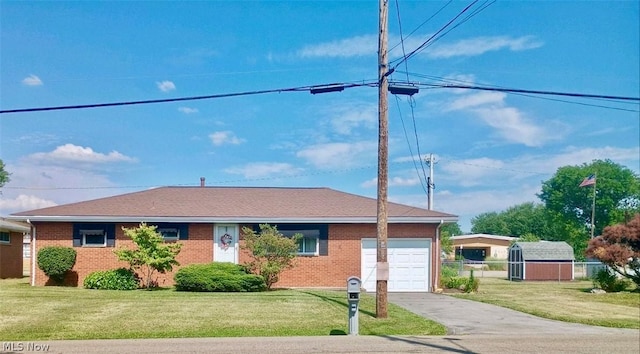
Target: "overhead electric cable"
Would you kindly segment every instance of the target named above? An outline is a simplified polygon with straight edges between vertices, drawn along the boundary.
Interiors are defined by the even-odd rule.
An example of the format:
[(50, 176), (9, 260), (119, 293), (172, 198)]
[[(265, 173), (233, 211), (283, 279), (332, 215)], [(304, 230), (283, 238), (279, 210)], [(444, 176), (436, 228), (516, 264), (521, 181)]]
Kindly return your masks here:
[(336, 86), (340, 85), (347, 88), (376, 85), (375, 81), (371, 83), (335, 83), (323, 85), (304, 86), (288, 88), (249, 91), (233, 93), (173, 98), (115, 102), (75, 105), (29, 108), (0, 110), (0, 114), (35, 112), (42, 111), (65, 110), (94, 108), (137, 105), (161, 103), (200, 100), (223, 98), (242, 96), (255, 95), (271, 93), (294, 92), (310, 91), (311, 89), (329, 86)]

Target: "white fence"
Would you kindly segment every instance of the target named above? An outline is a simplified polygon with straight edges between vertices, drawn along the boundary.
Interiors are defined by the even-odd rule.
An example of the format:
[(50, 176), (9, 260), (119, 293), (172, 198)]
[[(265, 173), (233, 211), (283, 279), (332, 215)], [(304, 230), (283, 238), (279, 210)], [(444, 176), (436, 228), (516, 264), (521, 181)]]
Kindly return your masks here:
[[(471, 270), (474, 269), (474, 276), (482, 278), (507, 278), (509, 262), (507, 260), (503, 261), (451, 261), (447, 260), (442, 262), (442, 267), (448, 267), (457, 270), (459, 276), (469, 276)], [(600, 262), (574, 262), (573, 271), (573, 279), (587, 279), (592, 277), (597, 271), (606, 266)]]

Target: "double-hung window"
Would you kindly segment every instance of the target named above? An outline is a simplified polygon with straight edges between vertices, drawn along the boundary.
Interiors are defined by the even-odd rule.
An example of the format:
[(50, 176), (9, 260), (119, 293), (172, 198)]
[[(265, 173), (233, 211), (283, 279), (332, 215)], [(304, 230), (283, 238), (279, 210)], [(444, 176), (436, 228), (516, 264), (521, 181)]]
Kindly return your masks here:
[(107, 235), (104, 229), (86, 230), (80, 229), (80, 233), (82, 241), (82, 246), (87, 247), (105, 247), (107, 244)]
[(300, 230), (278, 230), (282, 235), (288, 237), (292, 237), (297, 234), (302, 235), (297, 241), (298, 246), (298, 250), (297, 254), (300, 255), (314, 256), (318, 255), (318, 248), (320, 232), (318, 229), (302, 229)]
[(157, 232), (161, 234), (165, 242), (166, 241), (176, 241), (180, 239), (180, 230), (177, 228), (159, 228), (158, 227)]

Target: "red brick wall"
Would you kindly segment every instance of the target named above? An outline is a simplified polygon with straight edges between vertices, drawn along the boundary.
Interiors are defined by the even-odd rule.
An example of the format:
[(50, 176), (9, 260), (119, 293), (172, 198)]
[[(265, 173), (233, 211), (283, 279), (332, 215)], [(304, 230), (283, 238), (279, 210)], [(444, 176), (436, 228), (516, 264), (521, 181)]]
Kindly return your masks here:
[[(349, 276), (360, 276), (361, 238), (376, 238), (376, 224), (331, 224), (329, 228), (328, 256), (297, 257), (295, 268), (284, 271), (276, 287), (344, 287)], [(124, 234), (122, 226), (135, 228), (136, 224), (116, 224), (116, 247), (96, 248), (75, 247), (78, 254), (73, 273), (67, 279), (67, 284), (81, 286), (85, 277), (93, 271), (111, 269), (129, 266), (124, 262), (119, 262), (113, 251), (119, 247), (132, 247), (132, 243)], [(188, 240), (180, 241), (183, 245), (177, 259), (182, 266), (194, 263), (210, 263), (213, 259), (213, 224), (190, 224)], [(36, 260), (37, 251), (43, 247), (55, 245), (73, 247), (73, 223), (36, 223), (36, 249), (32, 258)], [(414, 224), (389, 224), (388, 229), (389, 238), (423, 237), (435, 239), (436, 225)], [(157, 276), (160, 287), (173, 285), (173, 272)], [(44, 285), (48, 278), (36, 267), (36, 285)], [(240, 263), (248, 262), (249, 257), (245, 250), (240, 250)], [(439, 261), (437, 255), (432, 261), (432, 281), (436, 271), (435, 262)], [(433, 241), (432, 248), (437, 247)]]
[(0, 243), (0, 279), (9, 278), (21, 278), (23, 275), (22, 259), (23, 255), (23, 234), (18, 232), (9, 232), (10, 236), (10, 243)]

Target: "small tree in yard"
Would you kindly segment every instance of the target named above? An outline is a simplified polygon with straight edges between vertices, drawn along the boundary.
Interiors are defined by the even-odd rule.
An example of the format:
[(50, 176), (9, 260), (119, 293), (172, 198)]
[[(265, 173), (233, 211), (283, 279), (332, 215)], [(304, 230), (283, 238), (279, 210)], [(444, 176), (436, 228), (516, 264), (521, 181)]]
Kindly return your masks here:
[(610, 269), (622, 276), (632, 280), (640, 290), (640, 214), (637, 214), (629, 223), (610, 226), (605, 228), (602, 235), (590, 240), (589, 245), (586, 251), (586, 255), (598, 259), (610, 267)]
[(271, 286), (279, 280), (280, 273), (285, 269), (293, 267), (298, 247), (297, 240), (301, 237), (300, 233), (291, 238), (283, 236), (276, 227), (266, 224), (261, 224), (259, 234), (249, 227), (244, 227), (242, 229), (245, 242), (243, 248), (249, 250), (252, 260), (245, 265), (252, 273), (260, 275), (264, 278), (267, 288), (271, 290)]
[(143, 287), (150, 289), (153, 283), (153, 275), (156, 271), (160, 273), (164, 273), (172, 270), (174, 265), (179, 265), (176, 258), (180, 251), (182, 244), (178, 243), (165, 243), (161, 234), (156, 231), (157, 226), (149, 226), (142, 222), (138, 228), (123, 228), (125, 235), (132, 239), (137, 248), (133, 250), (124, 248), (114, 251), (119, 260), (128, 262), (131, 268), (142, 273)]

